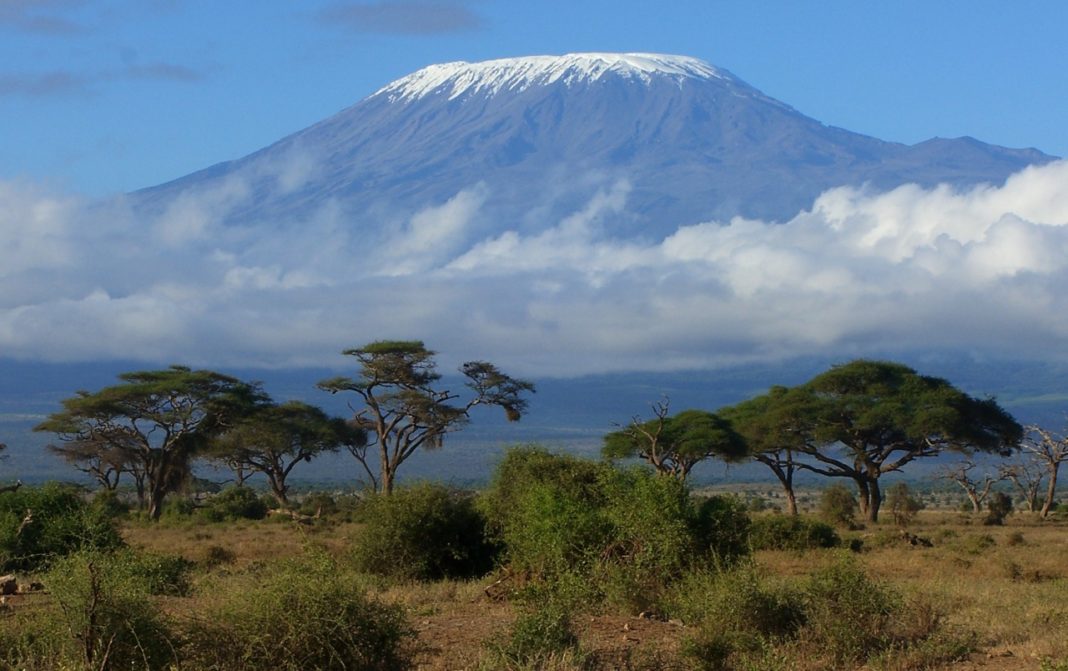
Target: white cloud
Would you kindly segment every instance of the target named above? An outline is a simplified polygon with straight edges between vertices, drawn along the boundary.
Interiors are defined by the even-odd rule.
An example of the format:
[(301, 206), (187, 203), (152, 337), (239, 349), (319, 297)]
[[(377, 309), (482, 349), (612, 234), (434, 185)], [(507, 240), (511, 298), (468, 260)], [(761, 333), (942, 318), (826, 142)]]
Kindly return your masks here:
[[(387, 230), (356, 230), (339, 203), (326, 202), (309, 218), (235, 226), (222, 223), (228, 212), (249, 202), (251, 184), (236, 179), (209, 193), (189, 194), (148, 222), (133, 216), (123, 200), (89, 203), (22, 183), (0, 183), (0, 354), (22, 358), (56, 360), (117, 358), (202, 365), (301, 365), (334, 362), (340, 349), (381, 337), (422, 338), (442, 353), (442, 360), (484, 357), (523, 374), (574, 374), (606, 370), (679, 368), (808, 354), (858, 355), (929, 348), (1042, 358), (1068, 358), (1068, 161), (1017, 173), (1002, 187), (985, 186), (963, 191), (906, 186), (884, 193), (846, 187), (825, 192), (809, 209), (783, 225), (751, 220), (694, 223), (661, 240), (619, 239), (612, 224), (628, 217), (626, 180), (602, 186), (570, 215), (536, 228), (522, 215), (516, 230), (488, 230), (483, 211), (495, 194), (477, 184)], [(298, 163), (258, 174), (298, 185), (311, 173)]]

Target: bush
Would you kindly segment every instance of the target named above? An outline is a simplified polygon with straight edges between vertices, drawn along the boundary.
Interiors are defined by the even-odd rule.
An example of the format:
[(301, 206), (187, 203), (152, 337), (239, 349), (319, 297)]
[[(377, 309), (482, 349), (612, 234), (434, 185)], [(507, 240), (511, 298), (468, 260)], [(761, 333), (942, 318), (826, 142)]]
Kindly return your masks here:
[(734, 497), (716, 495), (701, 500), (697, 508), (696, 524), (702, 549), (706, 549), (716, 557), (723, 564), (729, 564), (749, 554), (752, 522), (746, 511), (746, 506)]
[(445, 578), (468, 578), (484, 575), (492, 568), (497, 549), (486, 537), (484, 520), (469, 495), (438, 484), (422, 484), (397, 490), (390, 496), (375, 496), (367, 501), (361, 513), (367, 522), (355, 542), (353, 557), (357, 568), (368, 573), (399, 579), (434, 580)]
[(892, 623), (901, 610), (902, 602), (898, 595), (882, 585), (870, 579), (853, 560), (843, 559), (812, 574), (805, 591), (806, 637), (838, 663), (859, 661), (892, 643)]
[(180, 555), (161, 554), (146, 552), (136, 552), (132, 550), (125, 550), (116, 554), (115, 559), (128, 575), (142, 585), (151, 595), (188, 596), (191, 591), (190, 574), (194, 564)]
[(909, 488), (905, 483), (896, 483), (887, 490), (886, 504), (891, 513), (896, 525), (905, 528), (914, 520), (917, 513), (924, 508), (922, 503), (911, 495)]
[(755, 519), (750, 527), (750, 543), (753, 550), (776, 550), (803, 551), (812, 549), (836, 547), (842, 542), (833, 528), (827, 524), (794, 516), (772, 515)]
[(68, 486), (51, 484), (38, 488), (22, 488), (16, 491), (0, 493), (0, 571), (32, 571), (47, 567), (54, 559), (82, 549), (111, 549), (121, 547), (123, 542), (114, 522), (103, 508), (86, 503), (78, 490)]
[(852, 527), (857, 509), (857, 503), (853, 495), (848, 488), (841, 484), (835, 484), (823, 490), (820, 500), (819, 512), (821, 518), (829, 524), (847, 527)]
[(718, 558), (727, 563), (747, 553), (748, 516), (734, 498), (713, 497), (698, 506), (683, 483), (639, 468), (619, 469), (609, 464), (585, 461), (567, 456), (555, 456), (535, 448), (520, 448), (508, 453), (480, 504), (505, 548), (507, 562), (514, 571), (542, 584), (582, 585), (587, 590), (586, 599), (603, 599), (633, 612), (653, 608), (665, 588), (689, 570), (710, 565)]
[(227, 669), (231, 671), (274, 669), (281, 671), (302, 671), (306, 669), (358, 671), (387, 671), (411, 668), (409, 642), (413, 635), (401, 607), (381, 603), (366, 596), (363, 586), (325, 555), (312, 554), (303, 558), (265, 565), (262, 570), (229, 579), (234, 582), (208, 606), (189, 631), (188, 660), (190, 668)]
[(551, 603), (539, 608), (530, 609), (519, 614), (513, 624), (507, 642), (503, 645), (489, 646), (496, 657), (494, 668), (502, 668), (539, 669), (544, 668), (554, 659), (558, 659), (569, 653), (576, 657), (581, 657), (577, 637), (572, 627), (571, 618), (567, 608), (558, 603)]
[(199, 514), (202, 518), (212, 522), (233, 521), (240, 519), (260, 520), (266, 517), (269, 506), (260, 495), (250, 488), (242, 486), (233, 486), (226, 489), (208, 499), (207, 504), (199, 510)]
[(44, 632), (41, 643), (53, 654), (57, 654), (68, 664), (58, 663), (59, 668), (77, 665), (92, 669), (168, 668), (177, 662), (172, 635), (149, 597), (153, 592), (151, 581), (142, 574), (138, 556), (132, 553), (104, 553), (89, 549), (57, 560), (43, 579), (58, 607), (56, 629)]
[(988, 498), (988, 512), (984, 520), (984, 525), (1002, 526), (1006, 517), (1013, 512), (1013, 504), (1010, 496), (1002, 492), (995, 492)]

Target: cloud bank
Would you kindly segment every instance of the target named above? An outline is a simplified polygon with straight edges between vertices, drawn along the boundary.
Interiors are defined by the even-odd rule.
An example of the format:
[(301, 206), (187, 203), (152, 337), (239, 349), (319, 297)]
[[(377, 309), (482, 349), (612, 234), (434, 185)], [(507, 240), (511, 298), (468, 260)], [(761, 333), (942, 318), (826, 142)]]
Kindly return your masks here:
[[(209, 192), (187, 193), (151, 217), (136, 216), (125, 198), (91, 202), (47, 191), (33, 184), (0, 182), (0, 357), (55, 361), (117, 359), (198, 365), (295, 366), (337, 363), (339, 350), (379, 338), (420, 338), (442, 353), (442, 363), (485, 357), (521, 374), (564, 375), (623, 370), (665, 370), (771, 360), (801, 355), (884, 355), (915, 350), (946, 350), (1008, 358), (1068, 359), (1068, 161), (1016, 173), (1003, 185), (965, 190), (905, 186), (883, 193), (846, 187), (825, 192), (805, 211), (783, 224), (741, 219), (685, 225), (661, 241), (614, 237), (612, 221), (627, 216), (628, 181), (605, 183), (577, 210), (536, 230), (484, 232), (478, 213), (493, 196), (485, 184), (474, 184), (449, 199), (371, 235), (355, 229), (341, 204), (327, 201), (311, 218), (240, 226), (222, 222), (255, 195), (251, 185), (236, 178)], [(282, 188), (301, 183), (306, 170), (279, 168), (273, 176)]]

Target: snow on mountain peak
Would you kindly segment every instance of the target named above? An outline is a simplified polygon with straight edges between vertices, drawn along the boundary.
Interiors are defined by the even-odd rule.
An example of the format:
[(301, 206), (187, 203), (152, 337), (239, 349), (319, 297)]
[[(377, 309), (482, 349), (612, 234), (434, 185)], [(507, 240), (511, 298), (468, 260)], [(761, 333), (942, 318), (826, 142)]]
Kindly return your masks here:
[(560, 81), (568, 85), (579, 82), (596, 80), (609, 72), (649, 82), (653, 74), (665, 75), (676, 80), (713, 78), (735, 81), (732, 75), (696, 58), (683, 56), (639, 53), (580, 53), (561, 56), (537, 56), (500, 59), (474, 63), (461, 61), (428, 66), (389, 84), (375, 93), (387, 95), (391, 102), (417, 99), (434, 92), (447, 93), (449, 99), (476, 93), (492, 95), (502, 91), (522, 91), (533, 85), (545, 85)]

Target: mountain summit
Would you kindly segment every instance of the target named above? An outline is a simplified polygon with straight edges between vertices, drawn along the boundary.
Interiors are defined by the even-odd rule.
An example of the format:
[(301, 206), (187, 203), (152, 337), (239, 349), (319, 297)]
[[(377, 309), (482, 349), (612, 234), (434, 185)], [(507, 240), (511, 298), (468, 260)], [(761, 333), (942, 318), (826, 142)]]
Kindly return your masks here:
[(511, 93), (520, 92), (532, 86), (542, 86), (560, 82), (569, 85), (594, 82), (610, 75), (635, 79), (648, 84), (654, 76), (671, 78), (681, 83), (683, 79), (719, 79), (730, 82), (738, 82), (733, 75), (692, 57), (637, 53), (622, 54), (602, 53), (583, 53), (561, 56), (541, 56), (500, 59), (475, 63), (461, 61), (429, 66), (389, 84), (374, 94), (387, 96), (393, 103), (443, 93), (451, 100), (465, 95)]
[(586, 207), (597, 194), (617, 194), (604, 230), (621, 237), (660, 238), (682, 225), (741, 216), (783, 222), (809, 206), (822, 191), (837, 186), (866, 184), (881, 190), (912, 182), (927, 187), (943, 182), (957, 187), (986, 182), (997, 183), (1029, 164), (1045, 163), (1054, 158), (1032, 149), (1006, 149), (970, 139), (934, 139), (912, 146), (881, 140), (823, 124), (770, 97), (726, 71), (694, 58), (651, 54), (572, 54), (432, 65), (393, 82), (346, 110), (246, 157), (218, 165), (133, 195), (139, 206), (158, 213), (189, 197), (206, 196), (230, 223), (262, 225), (310, 220), (328, 207), (370, 242), (426, 211), (462, 199), (473, 213), (463, 231), (469, 242), (506, 229), (529, 233), (549, 227)]

